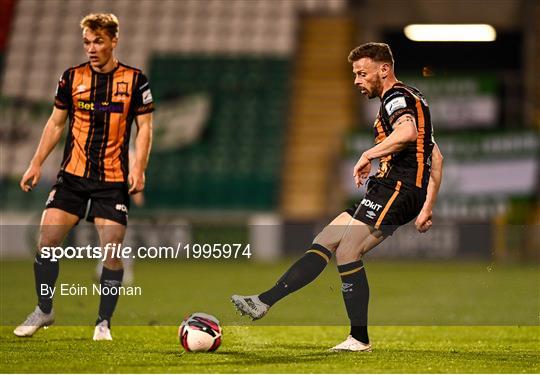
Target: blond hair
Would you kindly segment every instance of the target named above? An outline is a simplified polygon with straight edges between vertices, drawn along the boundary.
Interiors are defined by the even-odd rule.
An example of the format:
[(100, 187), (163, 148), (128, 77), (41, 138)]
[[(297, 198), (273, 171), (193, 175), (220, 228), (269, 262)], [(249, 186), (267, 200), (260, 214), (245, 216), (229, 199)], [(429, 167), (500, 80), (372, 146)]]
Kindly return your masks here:
[(80, 24), (81, 30), (87, 28), (93, 31), (103, 30), (112, 38), (118, 38), (119, 32), (119, 23), (118, 19), (114, 14), (110, 13), (103, 13), (93, 14), (94, 13), (86, 15), (81, 21)]

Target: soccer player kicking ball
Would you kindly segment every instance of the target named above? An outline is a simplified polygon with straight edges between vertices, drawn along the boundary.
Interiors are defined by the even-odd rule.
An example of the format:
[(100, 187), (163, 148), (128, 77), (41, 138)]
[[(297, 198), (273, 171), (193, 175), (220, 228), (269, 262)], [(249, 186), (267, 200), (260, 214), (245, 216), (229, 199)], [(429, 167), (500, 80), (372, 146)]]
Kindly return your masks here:
[(416, 89), (397, 80), (394, 73), (394, 61), (389, 45), (382, 43), (366, 43), (352, 50), (347, 58), (352, 65), (355, 78), (354, 83), (363, 94), (370, 99), (378, 97), (381, 101), (380, 109), (374, 124), (375, 146), (364, 152), (354, 167), (353, 177), (357, 186), (364, 184), (371, 170), (371, 161), (378, 157), (380, 161), (379, 171), (367, 180), (367, 191), (363, 200), (339, 215), (318, 234), (310, 248), (298, 261), (291, 266), (272, 288), (258, 295), (248, 296), (232, 295), (232, 301), (241, 314), (250, 316), (254, 320), (262, 318), (275, 303), (313, 281), (324, 269), (334, 253), (342, 281), (342, 292), (350, 323), (350, 334), (345, 341), (333, 347), (332, 351), (372, 351), (367, 328), (369, 289), (362, 257), (394, 232), (398, 227), (407, 223), (416, 217), (415, 225), (419, 232), (426, 232), (432, 225), (432, 210), (435, 203), (442, 177), (442, 156), (434, 140), (429, 108), (423, 95)]
[[(65, 71), (58, 84), (53, 111), (45, 127), (37, 150), (20, 182), (21, 189), (27, 193), (39, 182), (41, 165), (61, 139), (66, 120), (69, 115), (69, 127), (63, 159), (57, 181), (50, 193), (41, 221), (38, 248), (34, 264), (35, 281), (38, 305), (25, 321), (14, 330), (14, 334), (21, 337), (33, 335), (37, 330), (54, 322), (53, 292), (59, 271), (59, 263), (41, 255), (41, 248), (60, 246), (67, 233), (85, 214), (89, 203), (87, 220), (93, 222), (97, 229), (102, 250), (109, 244), (120, 244), (124, 239), (130, 202), (129, 195), (138, 193), (144, 189), (146, 168), (151, 146), (153, 101), (147, 79), (140, 70), (120, 63), (113, 55), (118, 42), (119, 22), (114, 14), (89, 14), (81, 20), (83, 45), (89, 61)], [(118, 300), (118, 294), (102, 294), (93, 340), (112, 340), (110, 329), (111, 319)], [(123, 267), (122, 260), (108, 253), (100, 279), (101, 288), (120, 287), (123, 277)], [(137, 126), (135, 161), (130, 169), (128, 160), (130, 131), (134, 118)]]

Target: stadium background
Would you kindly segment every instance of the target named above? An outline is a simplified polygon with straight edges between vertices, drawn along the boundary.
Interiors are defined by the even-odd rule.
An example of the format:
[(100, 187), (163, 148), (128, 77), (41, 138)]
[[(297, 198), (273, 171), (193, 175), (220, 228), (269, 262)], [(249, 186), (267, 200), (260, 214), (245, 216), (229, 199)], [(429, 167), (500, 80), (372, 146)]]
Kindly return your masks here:
[[(484, 2), (300, 0), (196, 0), (162, 1), (2, 0), (2, 73), (0, 105), (2, 109), (0, 181), (3, 234), (2, 259), (29, 258), (34, 250), (34, 232), (61, 159), (62, 147), (57, 147), (46, 161), (39, 186), (29, 194), (22, 193), (17, 184), (34, 151), (51, 108), (57, 79), (64, 69), (84, 61), (78, 22), (88, 12), (114, 12), (121, 22), (117, 57), (124, 63), (142, 68), (148, 74), (156, 104), (154, 142), (148, 170), (144, 206), (131, 209), (127, 243), (147, 246), (170, 245), (180, 241), (198, 243), (250, 243), (254, 261), (276, 262), (303, 252), (326, 222), (364, 194), (354, 187), (350, 171), (361, 152), (373, 145), (371, 126), (379, 101), (365, 101), (352, 85), (352, 72), (346, 57), (352, 47), (369, 40), (386, 41), (393, 47), (398, 78), (419, 87), (430, 101), (436, 137), (445, 158), (443, 185), (435, 211), (435, 226), (426, 235), (418, 235), (411, 224), (401, 229), (367, 257), (416, 260), (477, 261), (488, 269), (495, 264), (530, 264), (540, 260), (538, 229), (540, 219), (538, 157), (540, 114), (540, 79), (535, 69), (540, 61), (540, 5), (534, 1), (495, 1), (487, 8)], [(414, 42), (406, 38), (402, 29), (409, 23), (489, 23), (498, 31), (494, 42)], [(82, 222), (67, 240), (73, 244), (98, 243), (93, 227)]]
[[(1, 100), (2, 116), (0, 180), (4, 224), (25, 224), (40, 211), (57, 172), (62, 150), (59, 146), (48, 159), (39, 187), (31, 194), (23, 194), (16, 185), (35, 148), (50, 109), (58, 76), (68, 67), (84, 61), (77, 21), (87, 12), (114, 12), (121, 21), (120, 42), (116, 53), (121, 61), (141, 68), (149, 75), (156, 104), (154, 145), (147, 173), (146, 204), (131, 211), (132, 222), (157, 223), (184, 222), (196, 233), (208, 226), (232, 226), (250, 238), (258, 238), (256, 226), (271, 226), (272, 240), (265, 239), (261, 255), (269, 258), (301, 250), (321, 225), (364, 193), (354, 188), (349, 170), (360, 153), (372, 144), (370, 125), (378, 104), (364, 100), (355, 90), (346, 56), (351, 47), (369, 40), (389, 41), (395, 53), (397, 77), (419, 87), (430, 100), (436, 136), (446, 160), (444, 180), (436, 212), (436, 228), (427, 236), (415, 236), (406, 228), (372, 256), (455, 258), (470, 257), (501, 260), (539, 259), (538, 240), (531, 233), (539, 223), (538, 130), (540, 119), (540, 79), (536, 71), (540, 57), (538, 1), (467, 2), (306, 0), (260, 1), (187, 0), (183, 1), (60, 1), (2, 0), (1, 58), (2, 64)], [(445, 43), (413, 42), (404, 37), (403, 26), (412, 23), (489, 23), (497, 30), (496, 42)], [(17, 255), (20, 249), (9, 248), (10, 255)]]
[[(358, 372), (539, 372), (538, 329), (540, 309), (538, 131), (540, 127), (540, 2), (531, 0), (464, 1), (286, 0), (64, 0), (0, 0), (0, 152), (1, 235), (0, 300), (2, 372)], [(61, 147), (56, 148), (45, 163), (40, 184), (29, 194), (22, 193), (17, 184), (33, 153), (52, 106), (57, 79), (66, 68), (84, 61), (78, 22), (88, 12), (114, 12), (120, 19), (119, 61), (142, 68), (149, 77), (157, 108), (154, 119), (154, 143), (148, 169), (144, 206), (131, 208), (128, 241), (149, 246), (179, 242), (253, 244), (251, 261), (199, 260), (136, 260), (134, 284), (144, 287), (144, 297), (122, 297), (114, 317), (114, 347), (94, 347), (89, 342), (98, 297), (63, 296), (56, 299), (57, 325), (23, 343), (12, 338), (11, 330), (35, 303), (31, 262), (39, 216), (60, 164)], [(235, 315), (227, 299), (231, 294), (256, 292), (268, 287), (308, 245), (321, 226), (364, 193), (352, 187), (351, 169), (359, 154), (373, 143), (371, 127), (378, 101), (367, 102), (355, 89), (347, 53), (357, 44), (377, 40), (392, 44), (398, 78), (421, 89), (430, 101), (436, 138), (445, 158), (443, 185), (435, 212), (435, 225), (428, 234), (419, 235), (411, 225), (403, 228), (369, 255), (366, 263), (371, 287), (370, 315), (371, 333), (377, 351), (359, 365), (354, 357), (331, 358), (320, 354), (346, 331), (347, 318), (342, 305), (338, 274), (330, 266), (316, 282), (278, 304), (262, 322), (249, 323)], [(174, 328), (186, 313), (203, 310), (219, 317), (226, 328), (222, 357), (186, 357), (178, 357)], [(412, 23), (488, 23), (497, 30), (496, 42), (440, 43), (412, 42), (403, 35), (403, 27)], [(62, 261), (59, 283), (92, 283), (95, 261)], [(92, 227), (82, 222), (67, 241), (73, 244), (98, 243)]]

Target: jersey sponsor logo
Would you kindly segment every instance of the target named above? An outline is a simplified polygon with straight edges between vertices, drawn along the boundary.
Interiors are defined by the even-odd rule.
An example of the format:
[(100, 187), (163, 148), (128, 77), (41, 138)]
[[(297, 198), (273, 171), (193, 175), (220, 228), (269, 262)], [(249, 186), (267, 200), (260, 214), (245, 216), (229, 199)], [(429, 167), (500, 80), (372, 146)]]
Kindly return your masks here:
[(142, 94), (142, 101), (145, 105), (150, 103), (154, 100), (153, 99), (150, 89), (146, 89)]
[(404, 96), (399, 96), (389, 101), (385, 106), (386, 112), (390, 115), (398, 109), (407, 107), (406, 101)]
[(126, 213), (128, 212), (127, 206), (123, 204), (116, 204), (115, 207), (116, 210)]
[(120, 102), (105, 102), (107, 101), (99, 102), (93, 102), (82, 100), (78, 100), (77, 105), (77, 109), (84, 111), (102, 112), (117, 113), (122, 113), (124, 109), (124, 103)]
[(379, 211), (382, 206), (382, 205), (376, 203), (366, 198), (365, 198), (361, 201), (361, 205), (371, 208), (372, 210)]

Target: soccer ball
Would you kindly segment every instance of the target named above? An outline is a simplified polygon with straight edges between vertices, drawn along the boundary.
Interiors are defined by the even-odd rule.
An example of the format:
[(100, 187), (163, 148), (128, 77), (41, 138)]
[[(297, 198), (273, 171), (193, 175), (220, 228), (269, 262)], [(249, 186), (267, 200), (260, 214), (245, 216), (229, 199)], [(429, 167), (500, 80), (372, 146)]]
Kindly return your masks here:
[(211, 315), (203, 313), (194, 313), (187, 316), (183, 321), (178, 332), (179, 340), (183, 348), (189, 352), (211, 352), (217, 350), (221, 343), (222, 331), (218, 319)]

